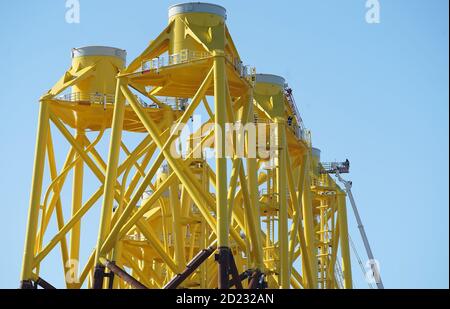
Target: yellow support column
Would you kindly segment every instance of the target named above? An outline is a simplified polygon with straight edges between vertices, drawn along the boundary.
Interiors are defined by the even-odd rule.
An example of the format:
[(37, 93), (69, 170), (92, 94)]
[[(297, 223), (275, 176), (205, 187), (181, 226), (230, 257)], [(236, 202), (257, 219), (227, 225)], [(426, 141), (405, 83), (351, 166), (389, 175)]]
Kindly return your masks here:
[[(247, 159), (248, 188), (250, 200), (250, 207), (252, 211), (253, 217), (247, 219), (249, 225), (250, 236), (252, 240), (252, 249), (254, 258), (253, 265), (257, 270), (264, 271), (264, 259), (262, 239), (261, 235), (260, 208), (258, 186), (258, 167), (256, 155), (255, 158), (249, 157)], [(249, 112), (252, 116), (254, 111), (253, 104), (253, 99), (248, 100), (249, 107)], [(247, 133), (243, 139), (249, 148), (253, 141), (249, 141), (249, 137)], [(244, 182), (244, 177), (243, 172), (241, 172), (242, 176), (241, 181)], [(250, 149), (247, 149), (247, 156), (249, 156)]]
[(95, 289), (101, 289), (103, 285), (104, 267), (100, 261), (101, 254), (100, 249), (110, 229), (110, 223), (112, 215), (112, 210), (114, 199), (115, 189), (120, 151), (125, 105), (125, 99), (121, 90), (121, 86), (124, 82), (123, 78), (119, 78), (117, 84), (115, 99), (115, 103), (112, 124), (111, 136), (109, 149), (108, 162), (105, 178), (104, 194), (100, 222), (97, 244), (97, 250), (95, 260), (96, 265), (95, 267), (93, 287)]
[(174, 250), (175, 260), (177, 264), (179, 273), (185, 268), (184, 236), (182, 233), (182, 225), (180, 221), (181, 215), (181, 209), (179, 197), (179, 182), (175, 181), (170, 187), (170, 198), (169, 203), (171, 208), (172, 216), (172, 232), (174, 243)]
[[(302, 200), (304, 227), (306, 245), (308, 252), (312, 275), (312, 285), (310, 288), (317, 289), (318, 264), (317, 259), (317, 251), (315, 241), (314, 219), (312, 205), (311, 195), (311, 191), (310, 172), (308, 172), (305, 180), (303, 192), (302, 196)], [(308, 157), (308, 162), (310, 162)]]
[[(73, 217), (82, 206), (83, 182), (84, 164), (83, 160), (78, 160), (74, 167), (73, 177), (72, 192), (72, 215)], [(80, 242), (80, 226), (81, 220), (73, 226), (70, 236), (70, 260), (71, 267), (76, 267), (73, 269), (75, 278), (78, 278), (78, 273)], [(81, 129), (77, 130), (75, 139), (78, 144), (80, 148), (84, 150), (84, 131)]]
[(256, 233), (250, 233), (250, 236), (252, 236), (252, 249), (254, 256), (253, 266), (262, 271), (264, 270), (263, 255), (263, 251), (261, 239), (260, 216), (258, 194), (257, 167), (257, 163), (256, 158), (248, 158), (247, 161), (247, 165), (248, 181), (250, 201), (250, 206), (252, 210), (252, 214), (253, 216), (252, 220), (248, 219), (248, 224), (253, 224), (256, 226), (250, 226), (249, 229), (256, 229)]
[(277, 198), (279, 210), (278, 215), (279, 222), (278, 223), (279, 256), (280, 263), (279, 276), (280, 274), (279, 284), (282, 289), (288, 289), (290, 286), (289, 262), (288, 241), (288, 219), (287, 191), (286, 164), (285, 155), (286, 147), (284, 129), (284, 119), (281, 117), (276, 117), (275, 121), (276, 123), (276, 150), (275, 163), (277, 182)]
[(272, 151), (275, 151), (274, 162), (274, 168), (276, 184), (275, 189), (278, 212), (278, 227), (279, 269), (278, 267), (279, 277), (278, 282), (280, 288), (286, 289), (290, 288), (290, 280), (288, 222), (287, 186), (286, 163), (286, 156), (287, 146), (285, 132), (285, 112), (284, 89), (285, 82), (284, 78), (276, 75), (266, 74), (257, 74), (256, 80), (255, 98), (260, 105), (268, 109), (275, 124), (275, 132), (269, 132), (275, 135), (271, 142), (274, 141), (275, 145), (271, 145)]
[(42, 182), (44, 170), (46, 149), (49, 126), (49, 103), (43, 98), (40, 103), (40, 108), (39, 115), (37, 136), (31, 191), (29, 212), (28, 213), (27, 228), (25, 238), (25, 244), (20, 286), (25, 289), (29, 288), (33, 288), (32, 279), (32, 272), (33, 266), (36, 235), (38, 224), (42, 186)]
[(337, 193), (338, 214), (339, 234), (341, 249), (342, 261), (342, 265), (344, 276), (344, 288), (348, 289), (352, 289), (352, 279), (351, 266), (349, 245), (347, 215), (345, 195), (342, 191)]
[(215, 120), (215, 144), (216, 166), (216, 203), (217, 223), (218, 255), (219, 271), (218, 282), (219, 288), (225, 289), (228, 288), (228, 267), (230, 250), (228, 241), (229, 231), (227, 204), (227, 164), (225, 151), (226, 109), (226, 105), (227, 101), (226, 96), (225, 63), (225, 54), (221, 51), (214, 51), (214, 86)]

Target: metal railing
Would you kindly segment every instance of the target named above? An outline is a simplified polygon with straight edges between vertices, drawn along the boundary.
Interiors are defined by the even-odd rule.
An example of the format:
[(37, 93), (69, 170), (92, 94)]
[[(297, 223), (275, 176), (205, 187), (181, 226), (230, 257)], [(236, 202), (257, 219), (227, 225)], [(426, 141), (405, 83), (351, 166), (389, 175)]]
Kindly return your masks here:
[(185, 49), (178, 53), (170, 55), (166, 54), (152, 59), (142, 61), (142, 71), (147, 71), (154, 70), (158, 71), (161, 68), (173, 65), (175, 65), (197, 60), (205, 59), (211, 56), (211, 54), (207, 52), (194, 51)]
[(296, 119), (300, 126), (303, 127), (303, 121), (302, 119), (293, 95), (292, 89), (286, 84), (285, 87), (285, 96), (291, 108), (294, 112)]
[[(186, 63), (193, 61), (205, 59), (211, 57), (211, 53), (202, 51), (196, 51), (185, 49), (178, 53), (169, 55), (170, 54), (165, 54), (155, 58), (142, 61), (141, 70), (144, 71), (158, 71), (162, 68), (174, 65)], [(226, 54), (225, 56), (227, 60), (233, 65), (235, 69), (239, 74), (241, 78), (245, 78), (251, 83), (255, 82), (256, 70), (253, 66), (244, 65), (240, 59), (232, 57), (230, 54)]]
[(310, 131), (301, 126), (294, 124), (286, 126), (293, 132), (296, 137), (306, 142), (308, 142), (310, 135)]
[(287, 83), (285, 86), (285, 96), (287, 100), (289, 105), (293, 111), (297, 124), (293, 124), (292, 127), (293, 127), (297, 137), (300, 138), (305, 141), (309, 144), (310, 140), (310, 133), (305, 127), (296, 103), (292, 92), (292, 89), (288, 87)]
[(253, 86), (256, 80), (256, 68), (252, 66), (246, 65), (238, 58), (233, 58), (230, 54), (226, 54), (226, 58), (233, 66), (238, 73), (239, 73), (240, 77), (245, 79), (250, 83), (251, 83)]
[(319, 169), (321, 174), (334, 173), (337, 171), (340, 173), (348, 173), (349, 171), (349, 163), (343, 162), (321, 162)]
[(76, 102), (87, 102), (97, 104), (113, 104), (116, 97), (112, 94), (96, 93), (92, 93), (72, 92), (74, 93), (69, 93), (56, 97), (56, 99), (61, 101)]
[(147, 241), (147, 240), (143, 235), (139, 233), (140, 234), (136, 234), (126, 235), (124, 237), (125, 240), (140, 241)]
[[(99, 104), (103, 105), (115, 103), (115, 97), (113, 94), (93, 93), (88, 94), (79, 92), (65, 94), (55, 97), (56, 100), (68, 102), (86, 102), (92, 104)], [(168, 106), (175, 110), (185, 110), (188, 104), (189, 104), (188, 99), (184, 98), (168, 97), (157, 97), (158, 100)], [(146, 103), (143, 99), (136, 95), (135, 97), (141, 105), (145, 108), (160, 108), (155, 102)], [(126, 105), (129, 105), (126, 100)]]
[(180, 110), (185, 110), (189, 104), (189, 100), (187, 98), (169, 97), (157, 97), (158, 100), (163, 103), (169, 106), (173, 109)]
[[(294, 124), (289, 124), (289, 122), (286, 122), (286, 127), (290, 129), (298, 139), (299, 139), (310, 145), (310, 141), (311, 135), (309, 130), (300, 125)], [(268, 119), (262, 119), (257, 116), (257, 114), (254, 114), (254, 118), (253, 121), (255, 125), (261, 124), (265, 124), (269, 125), (274, 124), (276, 123)]]
[(312, 177), (311, 178), (311, 184), (312, 186), (321, 187), (328, 187), (330, 184), (328, 180), (329, 179), (324, 178), (320, 176), (319, 177), (315, 176), (314, 176)]

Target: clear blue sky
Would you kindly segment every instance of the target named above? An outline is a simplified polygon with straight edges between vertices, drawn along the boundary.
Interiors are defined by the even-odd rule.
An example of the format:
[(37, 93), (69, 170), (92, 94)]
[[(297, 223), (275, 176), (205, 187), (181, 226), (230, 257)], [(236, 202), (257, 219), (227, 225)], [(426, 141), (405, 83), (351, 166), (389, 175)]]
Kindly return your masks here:
[[(448, 238), (449, 198), (448, 91), (448, 0), (381, 0), (381, 24), (365, 23), (365, 0), (253, 1), (215, 1), (228, 9), (228, 25), (244, 61), (255, 66), (259, 72), (283, 75), (292, 87), (306, 126), (312, 130), (314, 144), (321, 149), (323, 161), (350, 158), (354, 193), (376, 256), (380, 262), (385, 285), (389, 288), (448, 288), (449, 261)], [(0, 116), (0, 139), (2, 143), (0, 157), (0, 194), (2, 198), (0, 221), (0, 288), (14, 288), (18, 286), (31, 178), (39, 96), (54, 84), (70, 65), (70, 48), (86, 45), (110, 45), (128, 50), (128, 59), (133, 59), (167, 25), (167, 8), (173, 1), (131, 0), (127, 1), (81, 0), (81, 24), (65, 23), (65, 1), (44, 0), (34, 1), (0, 1)], [(353, 268), (356, 286), (366, 287), (356, 261)], [(363, 249), (352, 218), (350, 230), (361, 254)], [(49, 280), (53, 280), (52, 265), (45, 268)]]

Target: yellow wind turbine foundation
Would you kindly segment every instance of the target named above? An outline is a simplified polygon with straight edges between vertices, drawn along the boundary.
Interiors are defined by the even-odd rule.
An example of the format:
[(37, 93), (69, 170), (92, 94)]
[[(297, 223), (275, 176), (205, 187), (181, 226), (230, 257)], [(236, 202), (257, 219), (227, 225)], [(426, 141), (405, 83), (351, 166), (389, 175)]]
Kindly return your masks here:
[[(32, 184), (21, 277), (21, 288), (51, 287), (44, 271), (51, 255), (61, 255), (61, 264), (52, 264), (52, 269), (59, 269), (66, 288), (245, 288), (252, 289), (275, 288), (352, 288), (345, 191), (338, 186), (320, 162), (320, 150), (313, 148), (309, 131), (305, 129), (291, 91), (283, 77), (269, 74), (257, 74), (254, 69), (244, 65), (226, 25), (226, 10), (221, 6), (203, 3), (185, 3), (169, 7), (169, 24), (137, 58), (126, 64), (126, 51), (112, 47), (92, 46), (72, 49), (72, 65), (51, 89), (41, 97)], [(207, 116), (200, 126), (188, 134), (184, 134), (195, 115), (200, 113)], [(60, 149), (68, 149), (64, 159), (57, 165)], [(86, 248), (90, 248), (90, 254), (84, 257)]]

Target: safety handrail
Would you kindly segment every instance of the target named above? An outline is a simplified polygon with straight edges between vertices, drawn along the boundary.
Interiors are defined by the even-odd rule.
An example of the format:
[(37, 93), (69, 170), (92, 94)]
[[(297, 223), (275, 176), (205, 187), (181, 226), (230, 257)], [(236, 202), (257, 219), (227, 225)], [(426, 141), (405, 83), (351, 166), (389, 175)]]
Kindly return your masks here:
[(60, 96), (56, 97), (57, 100), (73, 102), (81, 102), (86, 101), (91, 103), (108, 104), (114, 104), (115, 97), (113, 94), (95, 93), (72, 92), (71, 93), (67, 93)]
[[(114, 104), (115, 100), (115, 95), (111, 94), (95, 93), (91, 93), (73, 92), (61, 95), (55, 98), (56, 100), (68, 102), (88, 102), (92, 104), (100, 104), (104, 105), (109, 104)], [(184, 98), (166, 97), (158, 97), (158, 100), (169, 106), (173, 109), (178, 110), (185, 110), (188, 104), (188, 100)], [(155, 102), (148, 103), (138, 96), (134, 96), (144, 108), (160, 108)], [(125, 103), (128, 104), (128, 102)]]
[[(170, 66), (175, 65), (186, 63), (193, 61), (200, 60), (208, 58), (212, 56), (210, 52), (196, 51), (184, 49), (178, 53), (172, 54), (164, 54), (152, 59), (147, 59), (142, 62), (141, 69), (143, 72), (150, 71), (159, 71), (159, 69)], [(242, 61), (238, 58), (234, 58), (231, 54), (226, 54), (225, 56), (227, 60), (232, 64), (241, 77), (246, 79), (250, 82), (254, 82), (255, 80), (254, 76), (256, 76), (256, 69), (253, 67), (248, 65), (244, 65)]]
[(205, 59), (211, 56), (211, 54), (207, 52), (194, 51), (185, 49), (178, 53), (169, 55), (167, 54), (151, 59), (147, 59), (142, 62), (141, 71), (159, 70), (161, 68), (173, 65), (175, 65), (197, 60)]
[[(296, 124), (289, 124), (287, 121), (286, 125), (293, 133), (297, 138), (305, 142), (306, 144), (310, 146), (310, 131), (303, 126)], [(275, 122), (271, 120), (258, 118), (256, 114), (255, 114), (253, 119), (253, 123), (258, 124), (274, 124)]]

